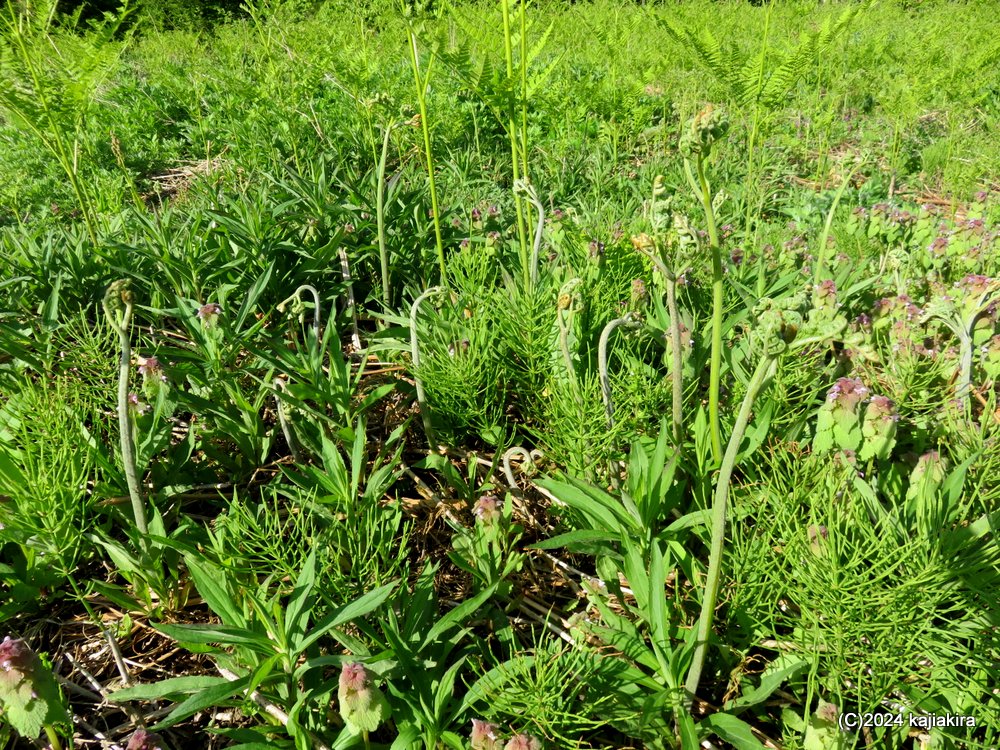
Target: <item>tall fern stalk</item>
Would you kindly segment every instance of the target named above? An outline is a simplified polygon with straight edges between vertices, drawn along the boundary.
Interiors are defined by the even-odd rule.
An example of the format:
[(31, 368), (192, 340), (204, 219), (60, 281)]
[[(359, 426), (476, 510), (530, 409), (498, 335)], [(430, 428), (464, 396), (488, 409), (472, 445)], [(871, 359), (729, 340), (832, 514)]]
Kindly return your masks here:
[[(521, 156), (519, 146), (519, 132), (514, 99), (508, 101), (508, 117), (507, 128), (511, 151), (513, 185), (521, 182)], [(530, 278), (527, 239), (527, 222), (522, 197), (515, 192), (514, 198), (521, 265), (525, 283), (530, 283)], [(514, 81), (513, 35), (509, 0), (502, 0), (502, 10), (506, 72), (508, 81)], [(522, 53), (521, 59), (522, 73), (526, 71), (526, 58)], [(526, 91), (526, 82), (522, 86), (522, 101)], [(524, 44), (524, 34), (522, 30), (521, 41)], [(522, 134), (526, 141), (526, 127)], [(522, 24), (523, 22), (523, 1), (522, 3)]]
[(774, 374), (777, 357), (774, 353), (766, 353), (759, 363), (750, 381), (728, 444), (717, 481), (712, 510), (712, 530), (709, 563), (696, 636), (696, 643), (691, 666), (685, 685), (686, 699), (690, 704), (697, 692), (703, 669), (720, 586), (729, 490), (737, 455), (747, 427), (755, 400)]
[(428, 181), (432, 207), (432, 215), (440, 277), (440, 283), (446, 283), (446, 267), (435, 180), (435, 169), (427, 107), (426, 95), (435, 60), (434, 53), (430, 54), (426, 71), (421, 71), (417, 38), (412, 26), (408, 24), (406, 32), (414, 80), (415, 91), (418, 103)]
[[(722, 450), (719, 405), (721, 383), (723, 310), (724, 298), (722, 257), (711, 190), (705, 171), (705, 163), (711, 152), (712, 146), (728, 132), (728, 120), (720, 110), (708, 105), (690, 121), (678, 145), (685, 159), (685, 172), (692, 189), (701, 202), (705, 217), (712, 261), (712, 336), (710, 361), (709, 410), (710, 434), (713, 457), (716, 464), (722, 459)], [(692, 160), (695, 166), (695, 175), (691, 169)]]
[(124, 469), (136, 527), (143, 537), (147, 532), (145, 508), (138, 477), (133, 428), (130, 414), (129, 393), (129, 380), (131, 361), (130, 328), (133, 305), (133, 299), (127, 280), (120, 280), (110, 285), (105, 295), (103, 304), (106, 316), (119, 335), (120, 347), (119, 378), (117, 400), (121, 450)]

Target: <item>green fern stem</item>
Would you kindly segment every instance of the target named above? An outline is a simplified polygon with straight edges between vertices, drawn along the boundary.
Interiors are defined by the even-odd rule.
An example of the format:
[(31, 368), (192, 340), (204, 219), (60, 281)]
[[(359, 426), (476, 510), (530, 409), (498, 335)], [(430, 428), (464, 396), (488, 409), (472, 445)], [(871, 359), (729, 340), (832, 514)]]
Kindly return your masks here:
[(722, 257), (710, 187), (705, 173), (703, 158), (699, 155), (696, 161), (697, 177), (700, 197), (705, 215), (712, 259), (712, 299), (713, 303), (712, 316), (712, 336), (710, 362), (709, 413), (711, 442), (714, 461), (718, 463), (722, 457), (719, 403), (721, 383), (722, 332), (724, 298)]
[(116, 282), (109, 287), (104, 303), (104, 309), (109, 321), (118, 333), (120, 345), (119, 377), (117, 401), (122, 459), (136, 527), (143, 537), (147, 532), (145, 509), (138, 477), (133, 427), (129, 409), (129, 380), (131, 361), (130, 326), (133, 307), (132, 293), (127, 289), (127, 282)]
[(598, 364), (599, 376), (609, 430), (614, 427), (614, 409), (608, 365), (608, 347), (611, 334), (619, 327), (624, 327), (628, 329), (640, 328), (641, 322), (634, 313), (630, 312), (624, 316), (610, 321), (603, 329), (599, 338), (598, 355)]
[(416, 35), (408, 25), (407, 32), (415, 87), (418, 103), (428, 181), (432, 207), (432, 215), (441, 284), (446, 283), (446, 267), (435, 180), (435, 170), (426, 99), (427, 87), (435, 59), (431, 54), (426, 73), (421, 75)]
[(391, 303), (391, 295), (389, 271), (389, 257), (386, 240), (385, 227), (385, 175), (390, 139), (394, 126), (390, 125), (385, 128), (381, 153), (377, 169), (376, 208), (377, 234), (382, 282), (382, 299), (384, 307), (388, 310)]
[(436, 449), (436, 438), (423, 384), (419, 371), (420, 367), (420, 355), (417, 319), (419, 308), (423, 301), (443, 291), (442, 287), (436, 286), (428, 289), (416, 298), (412, 304), (409, 317), (410, 329), (411, 356), (417, 401), (426, 438), (431, 452)]
[[(527, 72), (528, 68), (527, 25), (526, 10), (527, 0), (520, 0), (519, 12), (520, 30), (520, 56), (519, 60), (521, 92), (520, 101), (521, 128), (520, 133), (520, 152), (522, 163), (521, 175), (524, 180), (530, 182), (530, 177), (528, 157), (528, 129), (527, 125), (528, 109), (527, 104), (528, 92)], [(530, 201), (525, 207), (525, 237), (532, 220), (532, 207)]]
[[(522, 275), (527, 286), (530, 282), (530, 264), (527, 243), (527, 226), (522, 198), (515, 192), (514, 198)], [(519, 132), (514, 101), (508, 103), (508, 114), (507, 129), (511, 150), (513, 184), (519, 184), (521, 177), (519, 154)], [(513, 54), (513, 43), (509, 0), (502, 0), (502, 9), (507, 81), (514, 81)], [(526, 60), (522, 59), (521, 66), (526, 65)]]
[(728, 500), (731, 478), (737, 455), (749, 421), (754, 402), (774, 373), (777, 355), (765, 353), (752, 376), (742, 403), (729, 441), (716, 484), (712, 512), (712, 530), (709, 563), (696, 636), (696, 643), (691, 666), (685, 685), (686, 701), (689, 708), (697, 692), (706, 656), (709, 635), (711, 631), (720, 585)]

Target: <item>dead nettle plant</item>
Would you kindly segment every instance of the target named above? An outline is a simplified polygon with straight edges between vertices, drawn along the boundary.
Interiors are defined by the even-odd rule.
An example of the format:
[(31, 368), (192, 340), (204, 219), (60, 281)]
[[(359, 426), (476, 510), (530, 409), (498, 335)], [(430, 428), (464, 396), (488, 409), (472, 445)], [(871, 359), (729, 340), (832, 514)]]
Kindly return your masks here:
[(96, 245), (99, 219), (97, 205), (82, 174), (82, 163), (88, 156), (87, 124), (98, 93), (114, 69), (125, 45), (117, 39), (122, 24), (130, 11), (126, 0), (115, 13), (108, 13), (86, 33), (78, 33), (80, 8), (74, 16), (59, 15), (57, 0), (28, 3), (6, 0), (0, 10), (0, 32), (5, 42), (0, 48), (0, 107), (16, 127), (33, 135), (56, 160), (66, 176), (91, 240)]

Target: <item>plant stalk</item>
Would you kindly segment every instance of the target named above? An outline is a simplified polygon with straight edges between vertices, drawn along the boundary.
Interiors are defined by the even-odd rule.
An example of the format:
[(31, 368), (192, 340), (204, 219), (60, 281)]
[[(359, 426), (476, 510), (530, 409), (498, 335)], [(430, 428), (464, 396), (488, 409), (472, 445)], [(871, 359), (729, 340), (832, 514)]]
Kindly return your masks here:
[(148, 533), (144, 504), (137, 470), (133, 426), (129, 411), (129, 379), (131, 363), (131, 348), (129, 334), (133, 306), (131, 293), (124, 289), (121, 293), (121, 302), (124, 306), (121, 316), (117, 317), (105, 305), (105, 310), (119, 335), (120, 349), (118, 396), (118, 413), (122, 459), (136, 526), (141, 535)]
[(385, 174), (388, 151), (390, 144), (390, 138), (393, 128), (389, 125), (385, 130), (380, 158), (378, 163), (377, 174), (376, 207), (377, 233), (382, 281), (382, 302), (387, 311), (391, 306), (391, 295), (389, 271), (389, 258), (385, 233), (385, 217), (384, 213), (385, 191)]
[(624, 316), (611, 321), (603, 329), (599, 339), (598, 354), (598, 364), (600, 381), (609, 430), (614, 427), (614, 406), (608, 369), (608, 347), (610, 336), (618, 327), (636, 328), (641, 325), (634, 313), (629, 312)]
[(765, 354), (759, 363), (751, 379), (736, 420), (717, 479), (712, 512), (712, 531), (709, 564), (701, 610), (697, 628), (697, 638), (692, 662), (685, 685), (685, 700), (689, 708), (697, 692), (706, 656), (709, 635), (712, 628), (721, 579), (721, 568), (724, 546), (728, 498), (732, 473), (738, 452), (749, 421), (753, 405), (757, 397), (773, 375), (777, 358), (773, 355)]
[(444, 284), (446, 280), (446, 271), (444, 249), (440, 225), (440, 221), (435, 179), (434, 162), (429, 123), (427, 114), (426, 97), (427, 87), (434, 58), (432, 53), (426, 74), (421, 76), (416, 36), (411, 28), (407, 26), (407, 31), (415, 86), (420, 114), (420, 121), (423, 138), (426, 164), (431, 201), (438, 263), (441, 283)]
[[(517, 229), (523, 278), (527, 285), (530, 279), (525, 212), (522, 199), (515, 190), (514, 196), (517, 224)], [(518, 148), (519, 132), (515, 109), (515, 104), (512, 100), (508, 106), (508, 117), (507, 128), (511, 151), (513, 184), (517, 184), (521, 178)], [(502, 0), (502, 10), (507, 80), (514, 81), (513, 58), (513, 43), (509, 0)]]
[(419, 373), (420, 363), (419, 340), (417, 322), (417, 318), (420, 306), (423, 301), (443, 291), (442, 287), (436, 286), (428, 289), (416, 298), (411, 306), (409, 321), (410, 323), (411, 355), (417, 400), (423, 426), (430, 450), (434, 451), (437, 447), (433, 425), (421, 377)]
[(713, 305), (712, 318), (712, 337), (710, 361), (709, 414), (711, 442), (714, 461), (718, 464), (722, 456), (719, 404), (721, 384), (722, 334), (724, 295), (722, 257), (712, 200), (711, 190), (704, 169), (704, 161), (699, 154), (696, 160), (696, 168), (700, 195), (705, 215), (712, 259), (712, 271), (713, 275), (712, 292)]

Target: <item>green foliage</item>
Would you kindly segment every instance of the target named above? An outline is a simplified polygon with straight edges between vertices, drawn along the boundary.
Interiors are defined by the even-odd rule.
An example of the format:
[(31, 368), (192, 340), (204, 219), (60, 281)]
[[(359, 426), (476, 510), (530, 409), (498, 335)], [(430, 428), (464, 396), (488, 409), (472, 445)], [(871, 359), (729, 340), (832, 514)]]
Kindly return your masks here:
[[(990, 3), (724, 3), (690, 0), (654, 9), (625, 2), (457, 4), (273, 0), (242, 5), (144, 2), (129, 16), (101, 0), (67, 16), (53, 3), (9, 2), (0, 9), (0, 276), (0, 618), (14, 630), (74, 647), (55, 664), (70, 683), (69, 702), (80, 735), (155, 714), (175, 746), (205, 746), (209, 730), (238, 747), (320, 748), (617, 747), (895, 747), (914, 740), (897, 727), (843, 734), (837, 716), (863, 710), (970, 715), (976, 727), (927, 730), (932, 747), (996, 746), (1000, 731), (990, 700), (998, 688), (997, 546), (1000, 223), (996, 16)], [(57, 748), (65, 715), (49, 714), (48, 742)], [(86, 700), (95, 679), (112, 692), (112, 703)], [(128, 513), (130, 493), (150, 519)]]

